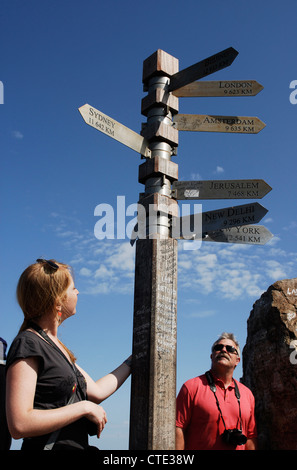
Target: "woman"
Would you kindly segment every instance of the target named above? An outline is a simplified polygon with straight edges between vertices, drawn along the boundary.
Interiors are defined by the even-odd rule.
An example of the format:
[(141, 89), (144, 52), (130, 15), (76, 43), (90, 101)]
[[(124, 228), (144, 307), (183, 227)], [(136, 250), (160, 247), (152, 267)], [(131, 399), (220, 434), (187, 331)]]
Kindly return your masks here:
[(59, 325), (68, 318), (75, 314), (78, 294), (68, 265), (51, 260), (38, 259), (36, 263), (29, 266), (20, 277), (17, 288), (17, 297), (24, 314), (24, 321), (19, 333), (11, 345), (7, 359), (7, 417), (10, 433), (14, 439), (23, 438), (22, 450), (65, 450), (88, 450), (88, 434), (95, 434), (99, 437), (107, 421), (104, 409), (98, 404), (115, 392), (129, 376), (131, 357), (112, 372), (95, 382), (84, 370), (75, 363), (75, 357), (59, 340), (57, 336)]

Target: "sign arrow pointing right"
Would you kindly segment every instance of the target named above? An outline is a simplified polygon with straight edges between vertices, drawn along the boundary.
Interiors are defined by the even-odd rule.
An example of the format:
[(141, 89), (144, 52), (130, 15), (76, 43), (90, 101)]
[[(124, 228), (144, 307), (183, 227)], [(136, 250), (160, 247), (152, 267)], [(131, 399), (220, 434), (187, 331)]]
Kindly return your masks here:
[(255, 80), (234, 80), (232, 81), (197, 81), (189, 84), (177, 90), (173, 91), (173, 95), (180, 97), (231, 97), (250, 96), (254, 96), (260, 92), (264, 87)]
[(258, 202), (214, 210), (202, 213), (200, 218), (195, 214), (173, 218), (172, 223), (173, 238), (184, 238), (186, 234), (187, 239), (192, 235), (204, 234), (231, 227), (248, 225), (258, 223), (267, 213), (269, 211), (260, 204)]
[(264, 226), (258, 225), (244, 225), (246, 226), (232, 227), (227, 229), (223, 229), (216, 231), (207, 233), (203, 240), (204, 241), (214, 242), (233, 243), (244, 244), (263, 245), (273, 238), (273, 234)]
[(208, 75), (218, 71), (231, 65), (238, 53), (232, 46), (189, 67), (178, 72), (171, 77), (169, 86), (168, 91), (171, 92), (180, 88)]
[(192, 180), (186, 181), (174, 181), (172, 185), (172, 196), (178, 200), (185, 200), (200, 199), (204, 200), (209, 199), (241, 199), (262, 198), (272, 189), (263, 179), (247, 179), (245, 180), (216, 180), (196, 181)]
[(254, 134), (259, 132), (266, 126), (258, 117), (234, 116), (206, 115), (198, 115), (176, 114), (173, 118), (173, 127), (181, 131), (215, 132)]

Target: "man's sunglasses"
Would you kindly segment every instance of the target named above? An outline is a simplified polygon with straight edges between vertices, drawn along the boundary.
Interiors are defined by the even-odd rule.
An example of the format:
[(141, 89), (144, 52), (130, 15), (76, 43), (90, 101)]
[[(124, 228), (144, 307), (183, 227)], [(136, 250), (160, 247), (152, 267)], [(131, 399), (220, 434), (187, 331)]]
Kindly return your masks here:
[(226, 348), (226, 351), (230, 353), (238, 355), (238, 352), (236, 348), (230, 345), (227, 345), (219, 343), (214, 345), (213, 350), (217, 352), (223, 350), (223, 348)]

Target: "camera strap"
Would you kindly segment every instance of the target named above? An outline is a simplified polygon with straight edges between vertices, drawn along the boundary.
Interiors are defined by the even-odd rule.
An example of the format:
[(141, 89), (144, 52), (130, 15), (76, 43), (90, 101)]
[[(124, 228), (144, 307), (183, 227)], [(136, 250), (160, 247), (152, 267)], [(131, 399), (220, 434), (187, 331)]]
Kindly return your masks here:
[[(216, 401), (217, 407), (224, 425), (226, 431), (226, 428), (227, 430), (225, 423), (220, 406), (216, 393), (216, 386), (212, 375), (210, 371), (204, 372), (211, 390), (214, 394)], [(240, 431), (242, 431), (242, 420), (241, 416), (240, 397), (240, 393), (236, 382), (233, 378), (235, 389), (235, 395), (237, 399), (239, 408)]]

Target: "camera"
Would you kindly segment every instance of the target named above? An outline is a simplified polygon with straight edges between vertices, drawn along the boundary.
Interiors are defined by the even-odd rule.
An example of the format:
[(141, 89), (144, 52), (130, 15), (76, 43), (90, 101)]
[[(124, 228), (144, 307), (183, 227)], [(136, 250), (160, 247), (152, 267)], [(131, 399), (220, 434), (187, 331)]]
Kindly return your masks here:
[(243, 434), (241, 430), (237, 429), (226, 429), (222, 435), (222, 439), (225, 443), (236, 446), (239, 445), (244, 445), (247, 441), (247, 437)]

